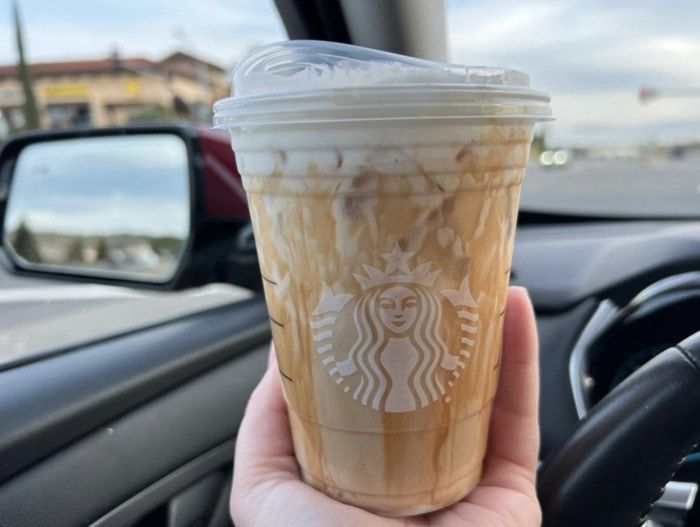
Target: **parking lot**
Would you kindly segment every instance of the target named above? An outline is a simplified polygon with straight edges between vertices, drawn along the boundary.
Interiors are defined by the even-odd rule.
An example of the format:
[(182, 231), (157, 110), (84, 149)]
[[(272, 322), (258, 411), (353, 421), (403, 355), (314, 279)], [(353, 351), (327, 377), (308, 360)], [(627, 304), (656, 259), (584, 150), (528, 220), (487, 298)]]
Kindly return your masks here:
[(531, 165), (527, 170), (521, 198), (521, 210), (543, 210), (551, 212), (608, 216), (624, 216), (691, 217), (700, 216), (700, 156), (695, 155), (684, 159), (634, 160), (574, 160), (563, 166), (547, 166)]

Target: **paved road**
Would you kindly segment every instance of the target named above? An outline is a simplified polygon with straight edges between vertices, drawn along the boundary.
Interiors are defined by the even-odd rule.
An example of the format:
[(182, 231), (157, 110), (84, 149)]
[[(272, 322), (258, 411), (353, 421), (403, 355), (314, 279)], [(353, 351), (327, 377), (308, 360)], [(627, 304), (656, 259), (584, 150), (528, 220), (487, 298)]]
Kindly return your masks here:
[(700, 156), (694, 156), (683, 160), (633, 161), (573, 161), (563, 167), (545, 167), (534, 165), (528, 167), (522, 191), (521, 203), (522, 209), (539, 210), (562, 213), (594, 214), (608, 216), (700, 216)]

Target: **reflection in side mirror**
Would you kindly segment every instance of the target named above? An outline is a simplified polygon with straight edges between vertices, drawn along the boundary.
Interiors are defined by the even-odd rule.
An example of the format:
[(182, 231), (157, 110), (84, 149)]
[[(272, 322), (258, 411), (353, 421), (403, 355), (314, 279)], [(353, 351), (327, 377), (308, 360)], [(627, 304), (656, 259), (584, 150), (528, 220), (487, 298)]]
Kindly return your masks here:
[(168, 282), (176, 276), (191, 235), (190, 198), (190, 172), (188, 150), (183, 139), (174, 134), (152, 133), (71, 138), (31, 143), (19, 152), (11, 182), (3, 229), (4, 244), (16, 265), (27, 270), (59, 272), (70, 274), (160, 283)]

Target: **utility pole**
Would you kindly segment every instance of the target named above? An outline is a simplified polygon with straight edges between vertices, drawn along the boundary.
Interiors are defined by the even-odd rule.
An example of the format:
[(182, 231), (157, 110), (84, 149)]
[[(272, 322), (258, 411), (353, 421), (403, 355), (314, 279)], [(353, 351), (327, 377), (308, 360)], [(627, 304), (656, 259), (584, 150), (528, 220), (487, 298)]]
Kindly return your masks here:
[(39, 114), (33, 89), (31, 75), (25, 58), (22, 28), (20, 18), (19, 9), (16, 0), (12, 2), (16, 36), (16, 43), (18, 55), (18, 73), (24, 96), (24, 107), (25, 129), (34, 129), (39, 127)]

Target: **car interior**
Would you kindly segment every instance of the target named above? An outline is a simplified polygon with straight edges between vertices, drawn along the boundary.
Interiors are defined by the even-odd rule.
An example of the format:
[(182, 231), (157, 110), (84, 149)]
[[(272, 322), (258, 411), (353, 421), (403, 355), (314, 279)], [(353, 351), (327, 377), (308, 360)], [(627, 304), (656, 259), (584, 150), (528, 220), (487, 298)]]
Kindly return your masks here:
[[(0, 223), (3, 227), (0, 277), (0, 526), (228, 526), (233, 453), (237, 431), (249, 397), (265, 369), (271, 333), (244, 196), (228, 139), (204, 126), (180, 123), (27, 132), (10, 137), (0, 149)], [(695, 502), (700, 476), (700, 340), (697, 310), (700, 306), (700, 221), (687, 214), (618, 215), (531, 207), (526, 186), (519, 215), (510, 284), (527, 287), (535, 308), (540, 345), (540, 412), (541, 440), (538, 491), (546, 527), (579, 525), (668, 527), (700, 525), (700, 505)], [(331, 40), (427, 58), (446, 59), (445, 3), (413, 0), (274, 0), (289, 39)], [(121, 188), (128, 198), (117, 204), (117, 222), (160, 221), (171, 225), (173, 235), (152, 237), (162, 258), (155, 260), (151, 249), (117, 240), (111, 265), (69, 264), (32, 259), (38, 245), (57, 252), (57, 235), (25, 233), (24, 216), (43, 205), (36, 186), (43, 185), (62, 200), (78, 189)], [(559, 173), (550, 158), (525, 174), (527, 179), (545, 178), (553, 197), (568, 184), (565, 166)], [(61, 242), (87, 262), (100, 262), (104, 249), (96, 237)], [(164, 205), (143, 215), (135, 211), (148, 184)], [(79, 175), (111, 166), (121, 177), (106, 176), (92, 188)], [(62, 181), (48, 183), (43, 173), (27, 168), (50, 159)], [(167, 149), (164, 166), (144, 160), (141, 150)], [(55, 301), (79, 289), (81, 302)], [(42, 324), (51, 309), (60, 314)]]

